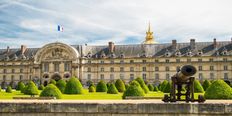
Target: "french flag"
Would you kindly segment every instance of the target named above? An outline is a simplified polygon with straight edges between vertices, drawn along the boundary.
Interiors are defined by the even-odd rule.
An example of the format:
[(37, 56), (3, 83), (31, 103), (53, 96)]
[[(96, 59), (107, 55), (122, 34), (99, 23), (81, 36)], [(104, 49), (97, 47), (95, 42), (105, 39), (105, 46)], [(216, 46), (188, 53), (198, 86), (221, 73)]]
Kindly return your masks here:
[(57, 27), (58, 31), (64, 32), (63, 31), (63, 27), (60, 25), (58, 25), (58, 29)]

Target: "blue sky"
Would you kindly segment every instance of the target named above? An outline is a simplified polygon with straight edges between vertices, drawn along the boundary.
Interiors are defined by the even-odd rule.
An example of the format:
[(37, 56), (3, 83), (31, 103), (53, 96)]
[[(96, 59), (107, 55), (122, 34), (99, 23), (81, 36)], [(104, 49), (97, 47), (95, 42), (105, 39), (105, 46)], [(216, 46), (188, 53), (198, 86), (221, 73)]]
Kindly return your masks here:
[[(0, 0), (0, 48), (5, 48), (7, 45), (13, 48), (18, 47), (22, 44), (26, 45), (29, 47), (40, 47), (48, 43), (58, 41), (73, 45), (74, 44), (103, 45), (107, 44), (107, 42), (112, 41), (116, 44), (139, 44), (143, 42), (149, 21), (156, 40), (160, 43), (164, 43), (171, 42), (172, 39), (176, 39), (179, 42), (189, 42), (189, 39), (194, 38), (198, 41), (212, 41), (214, 37), (221, 41), (230, 41), (232, 36), (232, 0)], [(57, 24), (63, 25), (64, 31), (57, 33)]]

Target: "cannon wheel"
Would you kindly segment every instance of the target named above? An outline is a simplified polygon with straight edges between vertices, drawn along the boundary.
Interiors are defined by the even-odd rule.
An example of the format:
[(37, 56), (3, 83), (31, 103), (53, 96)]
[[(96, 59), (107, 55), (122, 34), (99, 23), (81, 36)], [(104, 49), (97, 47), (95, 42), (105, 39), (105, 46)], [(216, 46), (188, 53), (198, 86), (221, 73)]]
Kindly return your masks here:
[(199, 103), (203, 103), (205, 100), (204, 96), (202, 95), (198, 95), (198, 101)]
[(169, 98), (168, 94), (165, 94), (163, 100), (165, 102), (169, 102), (170, 101)]

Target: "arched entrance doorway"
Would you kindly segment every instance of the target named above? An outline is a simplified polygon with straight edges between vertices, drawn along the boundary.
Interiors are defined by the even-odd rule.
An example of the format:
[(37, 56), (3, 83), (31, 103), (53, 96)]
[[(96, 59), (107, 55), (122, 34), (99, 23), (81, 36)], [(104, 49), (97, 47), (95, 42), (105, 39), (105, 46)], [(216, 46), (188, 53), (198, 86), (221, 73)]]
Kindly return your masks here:
[(63, 78), (61, 76), (59, 73), (56, 73), (52, 75), (52, 79), (56, 80), (54, 81), (58, 81)]
[(43, 85), (46, 86), (47, 86), (48, 82), (46, 81), (44, 81)]

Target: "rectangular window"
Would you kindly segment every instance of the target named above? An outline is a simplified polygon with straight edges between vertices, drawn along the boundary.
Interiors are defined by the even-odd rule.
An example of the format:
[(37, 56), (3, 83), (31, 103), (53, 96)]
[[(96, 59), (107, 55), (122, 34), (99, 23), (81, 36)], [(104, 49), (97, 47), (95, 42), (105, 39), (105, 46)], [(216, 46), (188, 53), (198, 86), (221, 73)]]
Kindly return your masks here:
[(166, 80), (170, 80), (170, 75), (168, 74), (166, 74)]
[(226, 62), (227, 60), (227, 58), (223, 58), (223, 61)]
[(169, 63), (169, 59), (166, 59), (165, 62), (168, 63)]
[(180, 70), (180, 66), (177, 66), (176, 69), (177, 72), (181, 71)]
[(3, 75), (3, 81), (6, 81), (6, 75)]
[(63, 64), (65, 65), (65, 71), (69, 71), (70, 69), (70, 64), (68, 63)]
[(202, 62), (202, 59), (198, 59), (198, 62)]
[(228, 66), (226, 64), (224, 67), (225, 72), (227, 69), (228, 71)]
[(111, 62), (112, 65), (114, 62), (114, 60), (109, 61)]
[(120, 63), (124, 63), (124, 61), (122, 60), (120, 60)]
[(146, 63), (146, 60), (142, 60), (143, 63)]
[(208, 60), (211, 62), (213, 62), (213, 59), (211, 58)]
[(198, 70), (200, 71), (204, 70), (202, 68), (202, 66), (198, 66)]
[(101, 60), (100, 63), (103, 64), (105, 62)]
[(228, 73), (224, 73), (224, 80), (229, 80), (228, 75)]
[(15, 73), (15, 71), (16, 70), (12, 69), (12, 73)]
[(5, 69), (3, 69), (3, 73), (7, 73), (7, 70)]
[(134, 67), (130, 67), (130, 71), (133, 72), (134, 71)]
[(120, 74), (120, 79), (123, 80), (124, 80), (124, 74)]
[(187, 59), (187, 62), (191, 62), (191, 59)]
[(44, 65), (44, 72), (49, 72), (49, 65), (50, 64), (46, 63)]
[(123, 72), (124, 71), (124, 67), (120, 67), (120, 72)]
[(88, 80), (91, 80), (91, 74), (88, 74), (87, 76)]
[(23, 79), (23, 75), (20, 75), (20, 81), (24, 80)]
[(169, 71), (169, 67), (165, 67), (166, 71)]
[(23, 69), (20, 69), (20, 73), (23, 73)]
[(87, 72), (91, 72), (91, 67), (88, 67), (87, 70)]
[(214, 80), (214, 73), (210, 73), (210, 80)]
[(114, 74), (110, 74), (110, 80), (114, 80)]
[(157, 72), (155, 75), (155, 80), (157, 80), (158, 82), (159, 78), (159, 74)]
[(134, 74), (130, 74), (130, 81), (134, 80)]
[(55, 72), (59, 72), (59, 63), (55, 63), (54, 65), (55, 67)]
[(179, 63), (180, 61), (180, 59), (176, 59), (176, 62)]
[(101, 80), (104, 80), (104, 74), (101, 74), (100, 77)]
[(199, 80), (203, 80), (203, 74), (201, 73), (199, 73)]
[(155, 71), (159, 71), (159, 67), (155, 67)]
[(146, 67), (144, 67), (143, 66), (142, 71), (146, 71)]
[(102, 66), (100, 70), (102, 72), (104, 72), (104, 68)]
[(31, 74), (33, 71), (32, 67), (30, 70)]
[(214, 66), (210, 66), (210, 70), (213, 71), (214, 70)]
[(114, 72), (114, 68), (112, 66), (110, 69), (111, 72)]
[(134, 63), (134, 60), (130, 60), (130, 63)]
[(158, 63), (160, 61), (157, 59), (156, 58), (155, 63)]
[(142, 76), (144, 81), (145, 79), (146, 81), (146, 74), (144, 74)]
[(14, 81), (14, 75), (11, 75), (11, 81)]
[(88, 63), (91, 64), (91, 60), (88, 60)]

